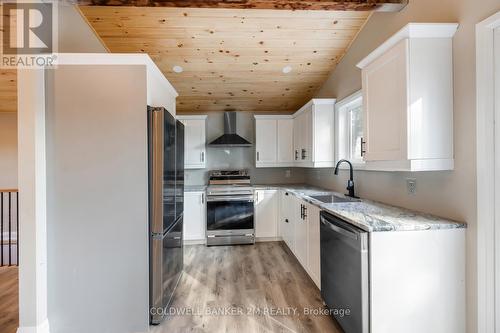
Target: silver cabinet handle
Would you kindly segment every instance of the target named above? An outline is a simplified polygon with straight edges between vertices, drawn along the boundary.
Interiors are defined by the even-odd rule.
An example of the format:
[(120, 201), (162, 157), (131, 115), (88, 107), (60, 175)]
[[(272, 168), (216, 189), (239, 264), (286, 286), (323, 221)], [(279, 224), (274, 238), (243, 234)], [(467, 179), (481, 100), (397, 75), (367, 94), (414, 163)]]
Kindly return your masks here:
[(259, 153), (257, 150), (256, 154), (256, 158), (258, 162), (259, 160)]
[(200, 155), (201, 155), (200, 158), (201, 162), (204, 162), (204, 152), (202, 151)]
[(303, 148), (301, 151), (301, 158), (302, 160), (306, 159), (306, 149)]
[(304, 205), (303, 220), (305, 221), (307, 217), (307, 206)]
[(295, 160), (298, 160), (298, 151), (296, 148), (295, 153)]
[(366, 150), (365, 145), (366, 147), (366, 142), (361, 136), (361, 157), (362, 157), (366, 154)]
[(201, 198), (201, 202), (203, 205), (205, 201), (204, 197), (204, 193), (202, 193)]

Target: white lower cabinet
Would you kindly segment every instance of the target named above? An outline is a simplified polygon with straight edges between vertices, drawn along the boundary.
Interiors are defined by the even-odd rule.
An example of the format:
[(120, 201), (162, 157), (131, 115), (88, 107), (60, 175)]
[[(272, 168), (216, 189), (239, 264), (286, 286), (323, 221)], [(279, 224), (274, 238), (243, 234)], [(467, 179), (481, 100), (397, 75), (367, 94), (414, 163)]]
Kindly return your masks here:
[(183, 232), (184, 240), (193, 243), (200, 243), (204, 242), (206, 238), (205, 234), (206, 228), (206, 205), (205, 194), (204, 190), (199, 192), (184, 192), (184, 215)]
[(297, 258), (303, 267), (307, 270), (308, 263), (307, 260), (308, 259), (307, 228), (308, 220), (307, 222), (306, 203), (300, 199), (294, 197), (294, 205), (293, 207), (295, 219), (294, 223), (295, 235), (295, 248), (294, 253)]
[(291, 193), (283, 190), (280, 195), (280, 211), (279, 234), (285, 243), (295, 256), (319, 289), (321, 281), (320, 258), (320, 213), (321, 209), (295, 196)]
[(321, 261), (320, 254), (320, 208), (310, 204), (307, 204), (307, 222), (308, 228), (307, 232), (308, 254), (308, 261), (307, 270), (311, 278), (315, 283), (320, 290), (321, 288), (321, 272), (320, 265)]
[(257, 238), (274, 238), (278, 237), (278, 215), (279, 199), (277, 190), (255, 190), (255, 233)]
[(280, 218), (281, 216), (279, 227), (280, 235), (285, 243), (292, 252), (294, 251), (294, 222), (292, 209), (294, 201), (294, 196), (290, 193), (286, 191), (281, 191), (281, 211)]

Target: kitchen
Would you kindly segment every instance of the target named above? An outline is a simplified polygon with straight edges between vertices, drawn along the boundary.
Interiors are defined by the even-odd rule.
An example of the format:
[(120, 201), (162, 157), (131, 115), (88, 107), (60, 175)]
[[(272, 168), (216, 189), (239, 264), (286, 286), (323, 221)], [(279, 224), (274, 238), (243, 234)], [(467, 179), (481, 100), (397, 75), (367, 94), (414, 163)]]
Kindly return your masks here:
[[(14, 323), (19, 332), (230, 332), (478, 332), (486, 320), (482, 273), (484, 233), (478, 211), (482, 170), (474, 157), (480, 131), (476, 132), (474, 33), (476, 25), (500, 9), (497, 2), (410, 1), (296, 2), (284, 4), (276, 0), (240, 2), (102, 1), (81, 0), (60, 6), (58, 67), (17, 72), (17, 105), (4, 103), (7, 116), (17, 113), (18, 161), (18, 184), (0, 186), (12, 190), (21, 207), (2, 242), (2, 259), (6, 252), (15, 259), (5, 266), (19, 267), (19, 321)], [(2, 219), (13, 219), (2, 207)], [(4, 79), (16, 74), (1, 72)]]

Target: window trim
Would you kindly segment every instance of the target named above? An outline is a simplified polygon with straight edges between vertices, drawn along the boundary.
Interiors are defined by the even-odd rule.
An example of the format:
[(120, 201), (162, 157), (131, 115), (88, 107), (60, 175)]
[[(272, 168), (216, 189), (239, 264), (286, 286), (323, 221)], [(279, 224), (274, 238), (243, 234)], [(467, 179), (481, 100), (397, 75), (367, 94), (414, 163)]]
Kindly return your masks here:
[[(335, 105), (335, 133), (336, 131), (335, 140), (335, 158), (337, 162), (340, 159), (339, 154), (341, 145), (341, 141), (343, 142), (350, 141), (350, 126), (345, 126), (349, 128), (346, 138), (340, 138), (340, 124), (341, 126), (339, 119), (341, 111), (342, 112), (347, 108), (359, 104), (361, 99), (361, 105), (363, 105), (363, 97), (362, 90), (360, 90), (346, 97), (340, 101)], [(357, 160), (351, 164), (353, 164), (353, 168), (357, 170), (361, 170), (366, 169), (366, 162), (358, 160)], [(348, 169), (347, 165), (343, 164), (338, 168), (344, 169)], [(348, 151), (350, 150), (349, 143), (344, 143), (345, 147)]]

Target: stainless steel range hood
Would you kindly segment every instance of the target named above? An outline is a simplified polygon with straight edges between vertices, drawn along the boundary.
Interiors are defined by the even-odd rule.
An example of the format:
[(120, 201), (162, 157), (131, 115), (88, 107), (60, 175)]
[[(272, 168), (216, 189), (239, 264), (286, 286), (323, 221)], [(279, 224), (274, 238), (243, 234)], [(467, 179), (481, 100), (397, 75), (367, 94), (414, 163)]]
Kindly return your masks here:
[(251, 147), (252, 145), (249, 141), (238, 135), (236, 129), (236, 111), (224, 112), (224, 134), (216, 139), (209, 143), (208, 146), (213, 147)]

